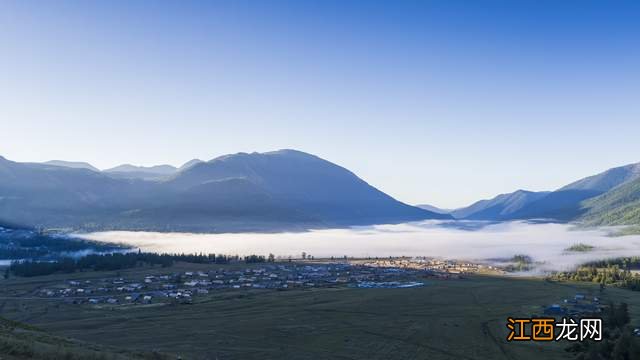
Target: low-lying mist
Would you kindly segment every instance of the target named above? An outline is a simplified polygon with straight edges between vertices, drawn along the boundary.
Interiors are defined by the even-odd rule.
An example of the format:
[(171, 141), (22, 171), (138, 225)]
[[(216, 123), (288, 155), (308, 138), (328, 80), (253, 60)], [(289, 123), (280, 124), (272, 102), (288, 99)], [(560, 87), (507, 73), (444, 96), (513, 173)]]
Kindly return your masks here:
[[(149, 232), (105, 232), (77, 235), (86, 239), (130, 245), (145, 251), (176, 253), (211, 253), (241, 255), (255, 254), (299, 257), (302, 252), (315, 257), (356, 257), (421, 256), (460, 260), (464, 259), (489, 263), (509, 258), (519, 254), (530, 256), (536, 264), (534, 272), (562, 271), (573, 269), (578, 265), (593, 260), (625, 256), (640, 256), (640, 236), (609, 237), (608, 233), (611, 229), (581, 230), (565, 224), (535, 224), (523, 222), (488, 223), (466, 222), (445, 222), (428, 221), (395, 225), (381, 225), (343, 229), (319, 230), (297, 233), (280, 233), (258, 234), (254, 233), (226, 234), (159, 233)], [(594, 246), (592, 250), (585, 252), (570, 252), (565, 249), (578, 244)]]

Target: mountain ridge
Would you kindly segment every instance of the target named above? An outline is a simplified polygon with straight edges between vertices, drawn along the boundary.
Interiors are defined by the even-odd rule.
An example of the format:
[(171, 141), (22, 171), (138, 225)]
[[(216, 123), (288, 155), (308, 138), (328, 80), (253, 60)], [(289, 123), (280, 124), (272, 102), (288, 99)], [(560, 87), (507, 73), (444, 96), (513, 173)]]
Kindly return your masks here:
[(502, 220), (507, 219), (515, 213), (525, 207), (529, 204), (548, 195), (550, 192), (535, 192), (520, 189), (510, 193), (500, 194), (493, 198), (485, 200), (478, 201), (465, 208), (457, 209), (451, 212), (454, 217), (459, 219), (474, 220)]
[(40, 164), (0, 161), (0, 219), (38, 227), (64, 227), (89, 230), (106, 230), (110, 229), (174, 231), (270, 231), (276, 229), (296, 229), (358, 225), (451, 218), (447, 215), (437, 214), (402, 203), (373, 187), (347, 169), (313, 155), (293, 150), (281, 150), (267, 153), (241, 153), (222, 156), (206, 162), (197, 162), (172, 174), (152, 179), (127, 176), (119, 177), (109, 173)]
[(86, 162), (67, 161), (61, 160), (51, 160), (46, 162), (42, 164), (48, 165), (65, 167), (74, 168), (81, 168), (91, 170), (96, 172), (100, 172), (101, 171), (97, 168)]
[(172, 174), (179, 169), (171, 165), (165, 165), (167, 164), (160, 165), (156, 165), (147, 167), (143, 166), (137, 166), (129, 164), (122, 164), (115, 167), (103, 170), (103, 172), (109, 173), (110, 172), (147, 172), (155, 174), (165, 175)]
[(546, 196), (528, 205), (512, 215), (509, 219), (531, 219), (535, 218), (548, 219), (552, 219), (562, 221), (570, 221), (575, 220), (584, 215), (587, 210), (583, 205), (583, 202), (606, 193), (622, 185), (640, 178), (640, 163), (635, 163), (622, 166), (611, 168), (600, 173), (580, 179), (562, 187), (550, 193)]

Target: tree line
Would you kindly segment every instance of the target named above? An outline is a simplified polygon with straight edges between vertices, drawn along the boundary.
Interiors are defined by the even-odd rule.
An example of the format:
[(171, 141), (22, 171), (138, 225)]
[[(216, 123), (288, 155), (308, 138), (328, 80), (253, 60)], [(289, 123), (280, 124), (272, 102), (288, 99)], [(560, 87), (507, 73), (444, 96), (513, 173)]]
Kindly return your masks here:
[(611, 303), (606, 307), (603, 313), (603, 336), (602, 341), (596, 342), (588, 341), (580, 342), (576, 342), (567, 348), (567, 351), (575, 354), (577, 360), (589, 360), (593, 359), (606, 360), (627, 360), (640, 359), (640, 339), (633, 334), (633, 329), (630, 325), (630, 317), (627, 304), (623, 302), (618, 305)]
[(0, 233), (0, 258), (5, 259), (49, 259), (58, 258), (60, 253), (67, 253), (85, 251), (105, 252), (110, 251), (123, 250), (122, 246), (111, 244), (106, 244), (85, 240), (62, 236), (52, 236), (29, 231), (20, 231), (18, 232)]
[(13, 261), (7, 269), (5, 278), (12, 274), (16, 276), (29, 277), (47, 275), (57, 273), (72, 273), (78, 271), (107, 271), (118, 270), (143, 266), (156, 266), (167, 267), (171, 266), (176, 262), (182, 262), (204, 264), (225, 264), (242, 262), (249, 263), (275, 262), (275, 258), (271, 253), (268, 258), (261, 255), (250, 255), (245, 257), (216, 254), (163, 254), (139, 252), (100, 254), (91, 254), (76, 259), (67, 257), (52, 261), (39, 261), (35, 260)]
[(640, 268), (640, 257), (630, 257), (628, 258), (610, 259), (591, 262), (579, 267), (574, 271), (556, 273), (549, 277), (553, 280), (581, 281), (597, 283), (604, 285), (611, 285), (636, 291), (640, 291), (640, 274), (630, 271)]

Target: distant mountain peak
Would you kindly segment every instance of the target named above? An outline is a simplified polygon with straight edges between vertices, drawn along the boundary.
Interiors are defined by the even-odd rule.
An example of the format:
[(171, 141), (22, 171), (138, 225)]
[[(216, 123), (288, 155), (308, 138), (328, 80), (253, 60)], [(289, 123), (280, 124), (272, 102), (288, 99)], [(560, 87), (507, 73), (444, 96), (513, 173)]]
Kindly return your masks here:
[(534, 192), (532, 191), (531, 191), (523, 189), (519, 189), (515, 191), (514, 190), (514, 194), (529, 194)]
[(298, 150), (290, 149), (282, 149), (278, 150), (265, 152), (253, 152), (249, 153), (245, 152), (239, 152), (232, 154), (228, 154), (216, 157), (207, 162), (224, 161), (238, 159), (249, 158), (272, 157), (274, 156), (279, 157), (292, 157), (312, 159), (316, 159), (323, 160), (315, 155)]
[(318, 158), (317, 156), (309, 153), (298, 150), (292, 149), (278, 149), (280, 150), (271, 151), (263, 153), (261, 154), (268, 155), (292, 155), (308, 157)]
[(186, 162), (181, 166), (177, 169), (181, 171), (191, 167), (197, 164), (205, 162), (199, 159), (193, 159)]
[(79, 162), (59, 160), (52, 160), (42, 163), (46, 165), (47, 165), (63, 167), (79, 169), (87, 169), (92, 171), (99, 172), (100, 170), (90, 164), (86, 162)]
[(454, 210), (450, 213), (455, 217), (461, 219), (484, 220), (496, 220), (507, 219), (514, 213), (525, 207), (529, 204), (543, 198), (549, 194), (549, 192), (536, 192), (520, 189), (510, 193), (506, 193), (500, 194), (490, 199), (478, 201), (467, 207)]
[(168, 175), (173, 173), (177, 171), (177, 168), (171, 165), (158, 165), (146, 167), (144, 166), (139, 166), (128, 164), (124, 164), (108, 169), (104, 170), (104, 172), (143, 172), (156, 174), (161, 175)]
[(110, 169), (105, 170), (102, 172), (114, 178), (147, 180), (161, 180), (177, 173), (178, 169), (176, 167), (169, 165), (159, 165), (146, 167), (144, 166), (137, 166), (129, 164), (123, 164)]
[(598, 174), (584, 178), (569, 184), (559, 189), (558, 191), (571, 190), (589, 190), (605, 192), (623, 184), (640, 178), (640, 162), (612, 168)]

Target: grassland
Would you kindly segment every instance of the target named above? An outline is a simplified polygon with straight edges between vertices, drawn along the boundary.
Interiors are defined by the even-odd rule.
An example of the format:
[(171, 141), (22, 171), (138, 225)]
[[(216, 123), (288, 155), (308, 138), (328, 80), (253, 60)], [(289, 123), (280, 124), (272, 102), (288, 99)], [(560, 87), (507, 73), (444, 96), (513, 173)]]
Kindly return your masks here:
[[(73, 305), (58, 300), (33, 297), (34, 292), (53, 283), (73, 279), (89, 279), (115, 275), (110, 273), (87, 272), (67, 275), (55, 275), (26, 279), (2, 280), (0, 288), (0, 313), (5, 317), (32, 325), (51, 334), (122, 351), (157, 351), (181, 356), (186, 359), (494, 359), (565, 359), (570, 356), (564, 351), (567, 343), (507, 343), (505, 322), (508, 316), (523, 317), (542, 313), (542, 307), (573, 296), (577, 292), (596, 295), (606, 300), (629, 302), (634, 324), (640, 320), (640, 298), (637, 292), (611, 288), (600, 294), (597, 286), (577, 283), (558, 283), (535, 279), (496, 277), (475, 275), (461, 280), (426, 280), (425, 287), (406, 289), (360, 289), (343, 287), (285, 291), (265, 290), (228, 290), (197, 298), (193, 305), (167, 305), (107, 306)], [(173, 271), (208, 269), (211, 265), (176, 264)], [(134, 276), (140, 269), (121, 271), (121, 276)]]
[(5, 360), (30, 359), (51, 360), (61, 359), (70, 360), (163, 360), (174, 359), (175, 357), (155, 352), (128, 351), (100, 345), (84, 343), (80, 341), (51, 335), (35, 327), (0, 318), (0, 359)]

